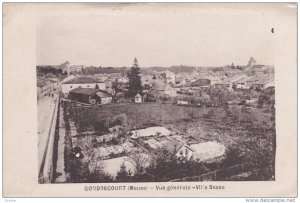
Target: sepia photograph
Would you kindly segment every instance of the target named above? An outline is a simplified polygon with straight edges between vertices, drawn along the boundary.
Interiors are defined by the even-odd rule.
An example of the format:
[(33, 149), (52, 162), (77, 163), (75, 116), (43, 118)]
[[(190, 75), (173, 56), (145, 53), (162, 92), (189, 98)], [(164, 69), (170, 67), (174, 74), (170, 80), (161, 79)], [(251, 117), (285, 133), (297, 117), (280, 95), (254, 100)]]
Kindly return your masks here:
[[(220, 16), (198, 14), (196, 19), (188, 15), (170, 16), (160, 15), (160, 20), (128, 14), (122, 18), (110, 16), (43, 16), (40, 20), (37, 29), (37, 80), (39, 183), (98, 183), (107, 182), (170, 182), (193, 181), (275, 181), (276, 134), (275, 123), (275, 68), (268, 50), (272, 48), (272, 39), (277, 32), (273, 27), (267, 27), (264, 33), (256, 33), (257, 18), (249, 22), (239, 20), (236, 25), (236, 16), (226, 16), (226, 21), (221, 21)], [(243, 13), (236, 12), (243, 18)], [(211, 20), (207, 24), (207, 17)]]
[(42, 197), (228, 197), (295, 197), (297, 191), (297, 3), (40, 3), (12, 3), (4, 5), (3, 15), (4, 69), (4, 124), (3, 150), (5, 194), (9, 196)]

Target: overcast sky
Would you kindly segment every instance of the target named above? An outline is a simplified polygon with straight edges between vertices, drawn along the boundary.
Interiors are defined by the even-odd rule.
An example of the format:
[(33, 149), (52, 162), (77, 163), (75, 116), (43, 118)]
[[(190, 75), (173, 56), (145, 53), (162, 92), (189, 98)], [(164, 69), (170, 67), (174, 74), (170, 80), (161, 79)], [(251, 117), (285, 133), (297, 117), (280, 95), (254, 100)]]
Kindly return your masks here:
[[(245, 5), (239, 6), (233, 6), (228, 5), (223, 8), (219, 6), (184, 6), (180, 7), (172, 6), (162, 8), (157, 5), (146, 6), (142, 11), (141, 6), (124, 6), (109, 8), (100, 7), (83, 9), (81, 13), (66, 10), (55, 15), (43, 15), (39, 20), (37, 28), (37, 65), (58, 65), (68, 60), (72, 65), (119, 66), (131, 66), (134, 56), (138, 59), (140, 66), (164, 66), (181, 65), (204, 66), (220, 66), (233, 63), (245, 66), (252, 55), (260, 64), (273, 64), (278, 42), (276, 36), (285, 31), (295, 17), (295, 12), (291, 12), (285, 7), (267, 7), (262, 5), (250, 6)], [(275, 34), (271, 33), (271, 27), (275, 27)]]

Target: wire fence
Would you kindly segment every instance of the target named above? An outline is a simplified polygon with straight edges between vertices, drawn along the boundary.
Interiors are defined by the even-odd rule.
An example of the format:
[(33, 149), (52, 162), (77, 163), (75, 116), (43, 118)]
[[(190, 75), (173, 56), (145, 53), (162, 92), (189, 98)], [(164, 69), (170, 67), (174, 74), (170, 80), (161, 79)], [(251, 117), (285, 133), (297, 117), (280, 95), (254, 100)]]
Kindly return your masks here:
[(169, 182), (176, 182), (195, 181), (207, 181), (224, 180), (227, 178), (232, 176), (238, 174), (249, 171), (252, 169), (252, 165), (248, 163), (242, 163), (244, 164), (240, 164), (232, 166), (226, 169), (215, 170), (215, 171), (204, 174), (198, 176), (186, 177), (172, 180)]

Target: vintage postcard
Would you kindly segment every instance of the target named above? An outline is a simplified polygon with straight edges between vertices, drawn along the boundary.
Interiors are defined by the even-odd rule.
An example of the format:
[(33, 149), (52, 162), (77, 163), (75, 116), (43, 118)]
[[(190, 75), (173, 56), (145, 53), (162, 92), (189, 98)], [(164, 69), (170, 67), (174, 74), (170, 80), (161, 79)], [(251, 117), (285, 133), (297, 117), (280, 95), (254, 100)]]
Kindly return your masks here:
[(3, 191), (5, 197), (297, 197), (297, 3), (60, 3), (4, 3), (3, 8), (3, 82), (4, 86), (3, 167)]

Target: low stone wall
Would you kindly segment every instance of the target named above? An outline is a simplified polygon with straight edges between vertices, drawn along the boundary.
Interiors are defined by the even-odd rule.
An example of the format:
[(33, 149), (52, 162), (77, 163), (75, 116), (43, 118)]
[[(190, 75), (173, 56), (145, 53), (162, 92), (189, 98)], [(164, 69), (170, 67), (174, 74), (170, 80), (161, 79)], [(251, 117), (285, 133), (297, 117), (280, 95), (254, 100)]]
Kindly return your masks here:
[(55, 95), (55, 101), (56, 99), (53, 115), (51, 119), (50, 128), (48, 132), (48, 140), (41, 163), (41, 166), (39, 166), (40, 170), (39, 175), (39, 183), (48, 183), (52, 182), (53, 168), (53, 155), (54, 139), (56, 128), (56, 122), (58, 117), (59, 97), (59, 95)]

